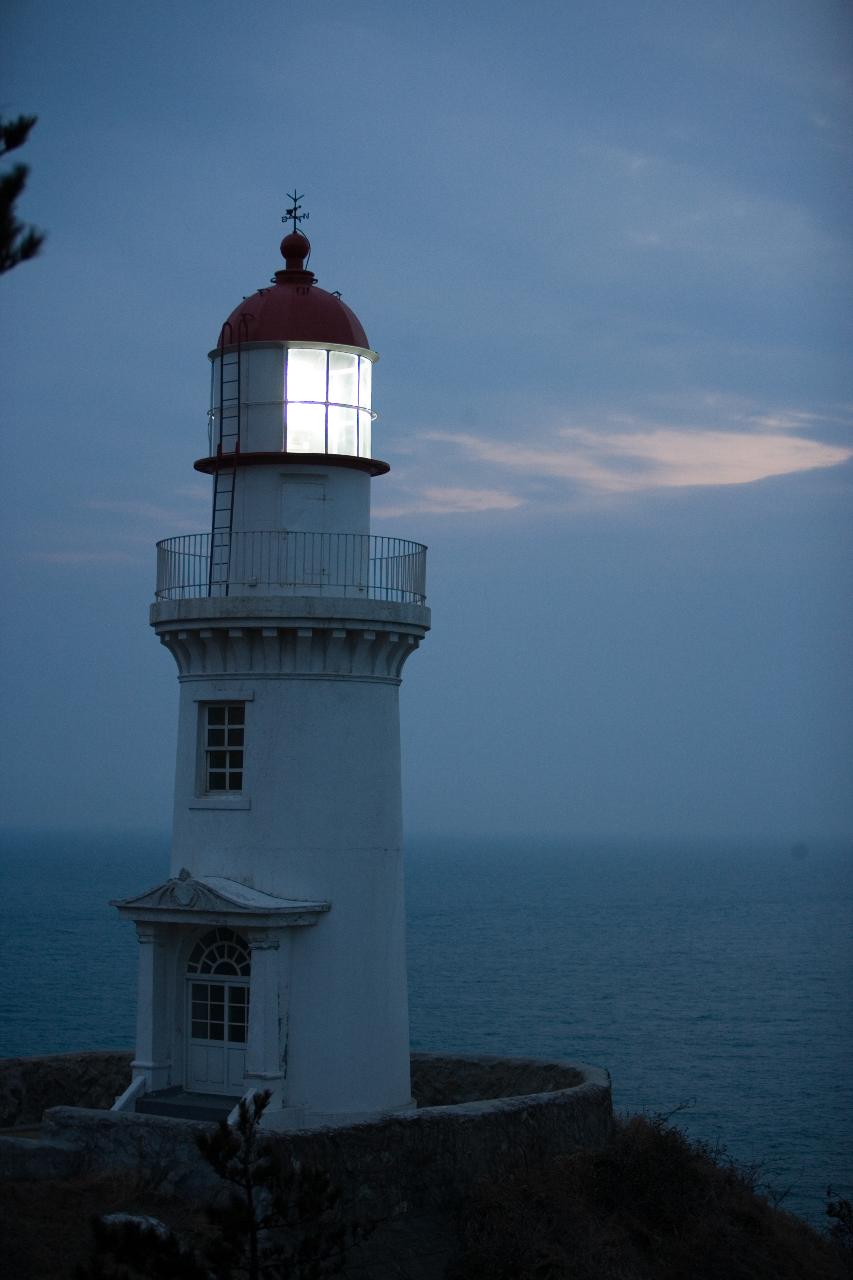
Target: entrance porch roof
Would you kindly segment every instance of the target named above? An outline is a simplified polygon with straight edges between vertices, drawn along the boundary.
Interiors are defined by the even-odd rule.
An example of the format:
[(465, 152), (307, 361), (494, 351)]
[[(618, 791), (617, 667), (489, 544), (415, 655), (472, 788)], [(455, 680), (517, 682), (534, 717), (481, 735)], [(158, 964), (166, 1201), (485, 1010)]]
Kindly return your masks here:
[(111, 902), (123, 916), (138, 922), (214, 924), (250, 927), (302, 927), (315, 924), (319, 916), (330, 910), (331, 902), (285, 898), (262, 891), (224, 877), (194, 877), (184, 868), (177, 877), (173, 877), (136, 897)]

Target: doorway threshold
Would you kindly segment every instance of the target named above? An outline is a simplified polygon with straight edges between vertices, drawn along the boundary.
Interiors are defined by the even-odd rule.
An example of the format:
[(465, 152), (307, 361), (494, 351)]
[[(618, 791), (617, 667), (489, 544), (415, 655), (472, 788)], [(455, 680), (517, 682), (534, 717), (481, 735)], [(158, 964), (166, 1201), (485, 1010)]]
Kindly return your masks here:
[(143, 1094), (137, 1101), (135, 1108), (137, 1114), (155, 1115), (181, 1119), (201, 1121), (216, 1121), (226, 1119), (240, 1099), (236, 1096), (189, 1092), (178, 1086)]

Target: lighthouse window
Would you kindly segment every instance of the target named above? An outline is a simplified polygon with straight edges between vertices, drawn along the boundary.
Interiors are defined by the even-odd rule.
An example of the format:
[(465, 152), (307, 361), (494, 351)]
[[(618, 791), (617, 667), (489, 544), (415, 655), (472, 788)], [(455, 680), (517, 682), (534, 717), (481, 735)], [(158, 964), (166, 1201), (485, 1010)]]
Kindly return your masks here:
[(310, 349), (291, 349), (288, 354), (287, 365), (287, 401), (326, 401), (326, 350)]
[(245, 704), (209, 704), (205, 707), (204, 742), (205, 790), (209, 792), (241, 791), (243, 787), (243, 772)]
[(221, 977), (248, 977), (250, 973), (250, 955), (248, 943), (243, 937), (227, 927), (222, 926), (208, 932), (197, 941), (190, 955), (187, 968), (188, 974), (213, 975)]
[(372, 417), (369, 412), (359, 411), (359, 456), (364, 457), (371, 457), (371, 435)]
[(371, 403), (372, 365), (371, 361), (363, 357), (359, 359), (359, 395), (358, 402), (359, 406), (370, 411)]
[(326, 453), (325, 432), (325, 404), (287, 403), (287, 444), (289, 452), (300, 453)]
[(371, 407), (372, 361), (349, 351), (302, 347), (288, 347), (285, 355), (284, 378), (284, 448), (287, 453), (326, 454), (371, 457), (371, 424), (374, 416)]
[(359, 361), (357, 356), (342, 352), (332, 351), (329, 354), (329, 402), (342, 405), (357, 405), (359, 368)]
[(356, 409), (330, 404), (328, 420), (328, 453), (356, 456), (357, 452), (357, 435)]

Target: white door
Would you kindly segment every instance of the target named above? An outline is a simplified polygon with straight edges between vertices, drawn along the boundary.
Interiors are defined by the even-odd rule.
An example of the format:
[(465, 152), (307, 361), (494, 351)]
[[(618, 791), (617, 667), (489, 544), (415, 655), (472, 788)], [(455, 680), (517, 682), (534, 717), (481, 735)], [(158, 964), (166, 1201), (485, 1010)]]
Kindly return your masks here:
[(310, 475), (285, 477), (282, 487), (281, 512), (281, 529), (285, 531), (280, 536), (277, 551), (277, 574), (281, 586), (296, 594), (316, 594), (314, 590), (322, 587), (328, 573), (329, 536), (326, 532), (327, 514), (326, 477)]
[(191, 1092), (242, 1095), (246, 1089), (245, 1064), (249, 998), (249, 984), (238, 982), (197, 980), (193, 978), (188, 983), (189, 1019), (190, 1030), (186, 1089)]
[(283, 479), (281, 502), (281, 529), (305, 532), (325, 533), (327, 529), (328, 510), (327, 499), (327, 480), (323, 474), (288, 476)]

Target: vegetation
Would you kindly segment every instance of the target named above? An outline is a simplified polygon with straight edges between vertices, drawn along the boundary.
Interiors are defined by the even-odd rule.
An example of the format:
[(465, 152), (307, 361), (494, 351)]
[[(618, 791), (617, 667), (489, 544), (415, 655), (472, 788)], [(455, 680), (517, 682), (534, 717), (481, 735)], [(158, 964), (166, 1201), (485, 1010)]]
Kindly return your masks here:
[(374, 1224), (347, 1225), (339, 1212), (340, 1194), (324, 1171), (294, 1165), (261, 1133), (260, 1122), (270, 1098), (269, 1093), (258, 1093), (249, 1104), (241, 1099), (237, 1124), (232, 1127), (222, 1120), (214, 1133), (196, 1139), (201, 1154), (227, 1187), (225, 1195), (214, 1199), (205, 1209), (209, 1229), (194, 1246), (157, 1220), (98, 1217), (92, 1223), (96, 1246), (90, 1263), (77, 1269), (77, 1280), (289, 1280), (320, 1280), (341, 1273), (350, 1245), (369, 1234)]
[[(524, 1152), (516, 1152), (516, 1171), (473, 1189), (453, 1210), (456, 1230), (437, 1214), (380, 1226), (353, 1274), (371, 1280), (412, 1273), (427, 1280), (586, 1280), (847, 1280), (853, 1272), (853, 1211), (849, 1202), (829, 1189), (828, 1232), (822, 1235), (760, 1194), (757, 1171), (735, 1167), (722, 1152), (694, 1143), (661, 1119), (632, 1118), (616, 1123), (611, 1141), (600, 1151), (581, 1151), (541, 1166), (522, 1166)], [(5, 1273), (17, 1280), (66, 1280), (75, 1275), (91, 1280), (202, 1280), (330, 1277), (345, 1267), (349, 1245), (368, 1231), (343, 1231), (337, 1194), (325, 1175), (280, 1162), (257, 1129), (258, 1110), (246, 1111), (235, 1131), (219, 1131), (206, 1139), (207, 1159), (223, 1178), (224, 1196), (207, 1208), (164, 1194), (159, 1170), (131, 1175), (3, 1185), (0, 1208)], [(115, 1221), (97, 1227), (97, 1248), (92, 1256), (88, 1216), (121, 1213), (150, 1214), (166, 1225), (162, 1230)], [(447, 1273), (441, 1260), (426, 1257), (436, 1229), (456, 1256)]]
[[(43, 233), (31, 227), (27, 228), (17, 220), (15, 206), (25, 187), (29, 169), (25, 164), (17, 163), (7, 172), (0, 175), (0, 274), (8, 271), (22, 262), (32, 258), (38, 253), (45, 238)], [(7, 122), (0, 116), (0, 157), (16, 149), (25, 143), (38, 117), (33, 116), (21, 116)]]
[(837, 1280), (848, 1277), (851, 1254), (842, 1245), (845, 1206), (849, 1225), (850, 1204), (840, 1200), (827, 1209), (837, 1220), (833, 1241), (823, 1239), (802, 1221), (782, 1211), (756, 1191), (756, 1170), (739, 1168), (706, 1145), (689, 1141), (681, 1131), (659, 1119), (635, 1117), (617, 1123), (608, 1146), (598, 1152), (582, 1151), (543, 1168), (525, 1169), (508, 1180), (479, 1187), (465, 1202), (459, 1215), (460, 1257), (449, 1273), (452, 1280), (681, 1280)]
[(835, 1194), (831, 1185), (827, 1190), (827, 1214), (833, 1221), (829, 1232), (830, 1236), (839, 1247), (848, 1251), (851, 1262), (851, 1271), (853, 1271), (853, 1205), (850, 1200), (843, 1198), (834, 1199)]

